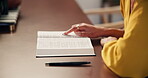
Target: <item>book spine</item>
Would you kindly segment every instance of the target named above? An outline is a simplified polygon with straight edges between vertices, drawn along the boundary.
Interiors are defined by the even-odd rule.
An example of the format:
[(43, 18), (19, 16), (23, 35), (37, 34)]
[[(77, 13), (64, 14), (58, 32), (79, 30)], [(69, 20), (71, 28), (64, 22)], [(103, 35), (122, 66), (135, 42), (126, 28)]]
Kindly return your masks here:
[(14, 24), (0, 24), (0, 33), (13, 33), (14, 32), (16, 28)]

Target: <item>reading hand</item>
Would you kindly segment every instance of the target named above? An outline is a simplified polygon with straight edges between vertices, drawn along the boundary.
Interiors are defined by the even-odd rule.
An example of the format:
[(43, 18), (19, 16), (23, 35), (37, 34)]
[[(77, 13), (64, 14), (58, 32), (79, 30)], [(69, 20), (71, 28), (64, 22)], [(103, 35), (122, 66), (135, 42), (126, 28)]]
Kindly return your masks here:
[(64, 33), (66, 35), (67, 35), (72, 32), (73, 32), (77, 35), (81, 37), (88, 37), (93, 38), (101, 36), (101, 34), (103, 30), (102, 28), (98, 28), (92, 25), (84, 23), (80, 23), (82, 24), (78, 24), (72, 25), (72, 26), (69, 30)]
[(64, 35), (67, 35), (72, 32), (75, 31), (79, 30), (79, 28), (80, 24), (76, 24), (78, 25), (73, 25), (70, 29), (65, 32)]

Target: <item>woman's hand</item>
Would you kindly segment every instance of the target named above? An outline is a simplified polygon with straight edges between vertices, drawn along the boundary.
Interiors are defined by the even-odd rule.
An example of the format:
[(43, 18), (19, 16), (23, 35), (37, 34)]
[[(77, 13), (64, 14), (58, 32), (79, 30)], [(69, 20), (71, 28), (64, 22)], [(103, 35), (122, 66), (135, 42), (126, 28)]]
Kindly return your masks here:
[(92, 38), (99, 37), (103, 37), (112, 36), (118, 38), (123, 36), (124, 32), (124, 30), (120, 29), (110, 28), (106, 28), (97, 26), (89, 25), (91, 24), (82, 23), (81, 24), (77, 24), (73, 25), (72, 26), (69, 30), (64, 33), (66, 35), (67, 35), (72, 32), (75, 32), (76, 35), (83, 37), (88, 37)]
[(88, 37), (93, 38), (103, 36), (105, 35), (105, 28), (101, 27), (97, 27), (89, 24), (83, 23), (79, 24), (72, 25), (72, 26), (69, 30), (64, 33), (66, 35), (67, 35), (72, 32), (74, 31), (76, 35), (83, 37)]
[(115, 40), (117, 40), (117, 38), (115, 37), (109, 37), (101, 39), (100, 44), (101, 42), (101, 44), (103, 47), (105, 43)]

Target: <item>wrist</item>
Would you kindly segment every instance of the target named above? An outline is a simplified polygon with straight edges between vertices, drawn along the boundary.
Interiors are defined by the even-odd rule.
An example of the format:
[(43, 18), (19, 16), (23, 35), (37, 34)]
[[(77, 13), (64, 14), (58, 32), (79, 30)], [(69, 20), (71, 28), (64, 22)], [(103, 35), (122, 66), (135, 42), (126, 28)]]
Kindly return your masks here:
[(116, 40), (118, 39), (115, 37), (109, 37), (101, 39), (100, 43), (101, 43), (102, 46), (105, 46), (103, 45), (111, 41)]
[(120, 29), (109, 28), (105, 28), (104, 32), (105, 34), (105, 36), (112, 36), (118, 38), (123, 36), (124, 32), (124, 30)]

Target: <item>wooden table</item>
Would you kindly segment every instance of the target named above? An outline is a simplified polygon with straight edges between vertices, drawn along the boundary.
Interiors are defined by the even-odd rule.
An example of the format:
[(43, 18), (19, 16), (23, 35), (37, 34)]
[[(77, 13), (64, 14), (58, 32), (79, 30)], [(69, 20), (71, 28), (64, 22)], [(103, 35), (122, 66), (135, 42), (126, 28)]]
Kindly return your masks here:
[[(47, 30), (54, 31), (65, 30), (69, 29), (72, 24), (84, 22), (92, 24), (91, 23), (86, 16), (79, 7), (74, 0), (23, 0), (21, 7), (21, 13), (19, 21), (17, 26), (17, 30), (15, 33), (11, 34), (0, 34), (0, 78), (118, 78), (118, 76), (117, 76), (106, 67), (103, 62), (100, 55), (101, 47), (98, 40), (93, 41), (93, 43), (97, 56), (83, 57), (62, 57), (42, 58), (36, 58), (36, 47), (37, 31), (42, 30)], [(63, 67), (45, 66), (46, 61), (47, 62), (58, 62), (61, 61), (90, 61), (92, 62), (90, 66), (83, 66)]]

